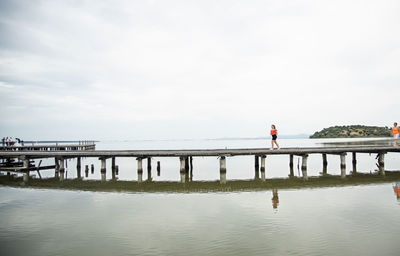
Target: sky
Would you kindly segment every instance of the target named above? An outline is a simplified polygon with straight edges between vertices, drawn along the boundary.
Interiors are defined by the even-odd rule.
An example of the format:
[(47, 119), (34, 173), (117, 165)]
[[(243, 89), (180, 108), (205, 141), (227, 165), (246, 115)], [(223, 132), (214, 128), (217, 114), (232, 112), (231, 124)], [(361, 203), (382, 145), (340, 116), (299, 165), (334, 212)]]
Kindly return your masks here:
[(270, 124), (276, 124), (280, 135), (309, 134), (328, 126), (353, 124), (389, 126), (400, 119), (398, 99), (400, 94), (400, 1), (341, 0), (335, 1), (249, 1), (219, 0), (121, 1), (74, 1), (0, 0), (0, 136), (22, 137), (26, 140), (67, 139), (191, 139), (233, 137), (252, 137), (269, 136)]

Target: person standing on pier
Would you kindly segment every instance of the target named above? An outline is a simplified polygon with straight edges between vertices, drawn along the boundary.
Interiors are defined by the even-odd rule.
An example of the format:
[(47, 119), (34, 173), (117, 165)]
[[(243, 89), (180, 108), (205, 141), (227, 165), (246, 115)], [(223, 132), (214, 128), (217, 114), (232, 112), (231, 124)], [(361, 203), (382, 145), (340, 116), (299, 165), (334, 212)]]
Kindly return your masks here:
[(398, 125), (397, 127), (397, 122), (395, 122), (393, 128), (392, 127), (392, 132), (394, 139), (394, 146), (398, 146), (399, 132), (400, 134), (399, 129)]
[(277, 149), (280, 149), (280, 147), (276, 140), (277, 140), (277, 137), (278, 133), (275, 125), (271, 125), (271, 129), (270, 133), (272, 137), (271, 144), (271, 150), (275, 149), (274, 148), (274, 143), (277, 147)]

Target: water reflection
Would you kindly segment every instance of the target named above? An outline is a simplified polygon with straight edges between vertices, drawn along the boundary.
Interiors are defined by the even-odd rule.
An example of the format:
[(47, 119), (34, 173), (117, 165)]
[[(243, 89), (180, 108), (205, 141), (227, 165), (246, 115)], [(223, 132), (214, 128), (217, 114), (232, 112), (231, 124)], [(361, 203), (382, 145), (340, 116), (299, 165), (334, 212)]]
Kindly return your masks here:
[(399, 200), (400, 202), (400, 183), (396, 183), (394, 187), (393, 185), (394, 192), (397, 198), (397, 200)]
[(278, 191), (277, 189), (273, 189), (272, 191), (273, 195), (272, 200), (272, 205), (275, 212), (277, 212), (277, 209), (279, 204), (279, 200)]

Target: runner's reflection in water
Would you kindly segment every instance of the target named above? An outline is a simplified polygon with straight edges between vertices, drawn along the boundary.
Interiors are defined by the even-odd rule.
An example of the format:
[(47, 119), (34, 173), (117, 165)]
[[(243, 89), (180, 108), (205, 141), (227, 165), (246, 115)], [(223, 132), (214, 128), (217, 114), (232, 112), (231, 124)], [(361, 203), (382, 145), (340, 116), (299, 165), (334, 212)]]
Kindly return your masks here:
[(396, 183), (394, 187), (393, 185), (394, 192), (396, 196), (398, 201), (400, 201), (400, 183)]
[(279, 203), (278, 191), (277, 189), (273, 189), (272, 191), (273, 195), (272, 200), (272, 205), (275, 212), (277, 212), (277, 210)]

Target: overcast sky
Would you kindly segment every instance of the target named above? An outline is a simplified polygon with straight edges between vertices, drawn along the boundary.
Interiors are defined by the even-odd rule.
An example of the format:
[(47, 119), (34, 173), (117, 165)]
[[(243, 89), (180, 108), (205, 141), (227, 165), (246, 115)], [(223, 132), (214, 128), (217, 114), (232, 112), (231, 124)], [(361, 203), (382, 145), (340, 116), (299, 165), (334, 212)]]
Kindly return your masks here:
[(308, 133), (333, 125), (354, 124), (389, 126), (396, 120), (400, 122), (400, 106), (398, 102), (400, 91), (400, 1), (354, 1), (348, 0), (340, 1), (214, 1), (127, 1), (38, 1), (0, 0), (0, 135), (36, 139), (155, 139), (188, 138), (247, 137), (265, 136), (273, 122), (282, 135)]

